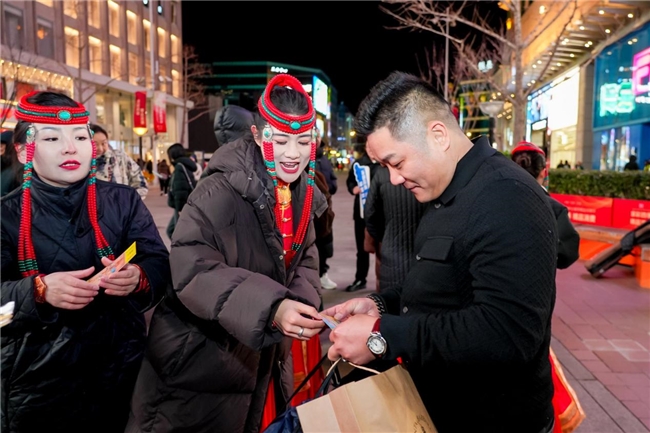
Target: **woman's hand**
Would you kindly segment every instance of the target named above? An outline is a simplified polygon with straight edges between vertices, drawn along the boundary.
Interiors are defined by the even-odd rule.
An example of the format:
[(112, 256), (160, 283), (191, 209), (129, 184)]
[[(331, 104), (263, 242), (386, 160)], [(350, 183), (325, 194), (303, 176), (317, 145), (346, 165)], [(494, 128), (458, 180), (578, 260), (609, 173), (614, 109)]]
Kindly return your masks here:
[[(119, 271), (101, 278), (99, 285), (106, 290), (104, 294), (116, 296), (127, 296), (138, 286), (140, 279), (140, 271), (135, 265), (128, 264)], [(109, 266), (114, 262), (104, 256), (101, 263), (105, 266)]]
[(274, 319), (274, 323), (284, 335), (301, 340), (306, 341), (318, 334), (325, 325), (320, 318), (316, 309), (308, 305), (293, 300), (285, 299), (280, 304), (276, 312)]
[(58, 272), (46, 275), (41, 279), (47, 288), (45, 292), (45, 301), (51, 305), (57, 308), (72, 310), (82, 309), (90, 303), (98, 293), (99, 287), (95, 284), (88, 283), (82, 279), (91, 275), (94, 270), (94, 266), (83, 270), (64, 272)]
[(347, 320), (349, 317), (362, 314), (371, 316), (378, 319), (380, 316), (376, 303), (370, 298), (353, 298), (341, 304), (328, 308), (321, 313), (327, 315), (334, 317), (336, 320), (341, 321)]

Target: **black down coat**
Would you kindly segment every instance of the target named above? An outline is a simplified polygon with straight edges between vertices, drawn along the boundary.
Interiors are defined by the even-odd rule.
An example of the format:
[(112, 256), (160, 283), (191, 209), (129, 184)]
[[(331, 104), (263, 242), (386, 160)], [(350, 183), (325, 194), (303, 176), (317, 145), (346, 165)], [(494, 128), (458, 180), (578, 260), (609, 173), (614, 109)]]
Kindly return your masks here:
[[(58, 309), (48, 304), (36, 304), (34, 297), (33, 277), (23, 278), (18, 270), (17, 249), (22, 197), (18, 189), (1, 200), (2, 303), (15, 302), (13, 322), (2, 328), (2, 432), (122, 432), (129, 413), (129, 400), (143, 354), (146, 330), (143, 312), (151, 308), (160, 300), (170, 276), (168, 254), (152, 218), (135, 189), (126, 186), (97, 181), (98, 220), (103, 234), (117, 257), (135, 241), (138, 254), (130, 262), (140, 266), (150, 282), (151, 290), (122, 297), (104, 295), (103, 291), (87, 306), (79, 310)], [(87, 181), (83, 180), (64, 189), (45, 184), (35, 176), (32, 182), (32, 236), (39, 272), (46, 274), (64, 271), (81, 270), (94, 266), (96, 270), (103, 269), (96, 247), (86, 205)]]
[[(274, 215), (275, 198), (272, 181), (266, 171), (260, 150), (252, 138), (238, 140), (219, 148), (210, 161), (211, 175), (200, 182), (192, 193), (178, 221), (171, 249), (173, 291), (154, 313), (145, 356), (135, 389), (127, 432), (258, 433), (270, 377), (274, 376), (275, 389), (285, 391), (277, 400), (280, 404), (292, 389), (293, 369), (284, 362), (290, 353), (291, 340), (270, 326), (279, 303), (288, 297), (318, 308), (320, 283), (314, 225), (310, 222), (303, 245), (286, 270), (282, 240)], [(307, 176), (304, 172), (291, 186), (295, 230), (302, 212), (306, 195)], [(314, 189), (312, 216), (322, 214), (328, 205), (318, 189)]]

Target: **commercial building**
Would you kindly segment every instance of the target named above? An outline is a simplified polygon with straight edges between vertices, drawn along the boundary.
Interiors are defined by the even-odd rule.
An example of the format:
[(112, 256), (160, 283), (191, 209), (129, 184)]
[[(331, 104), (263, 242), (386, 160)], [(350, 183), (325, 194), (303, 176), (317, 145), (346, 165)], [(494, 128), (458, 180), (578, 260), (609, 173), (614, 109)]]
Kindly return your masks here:
[(594, 103), (593, 125), (594, 129), (593, 146), (593, 168), (604, 170), (622, 170), (632, 155), (637, 157), (639, 165), (643, 168), (643, 162), (650, 159), (650, 23), (629, 34), (612, 44), (607, 46), (596, 59), (595, 68)]
[[(182, 72), (182, 26), (180, 1), (140, 0), (127, 1), (65, 0), (12, 1), (6, 0), (0, 4), (2, 27), (2, 52), (0, 61), (2, 117), (2, 129), (9, 129), (15, 126), (13, 110), (21, 96), (33, 90), (54, 90), (63, 92), (83, 103), (91, 112), (91, 121), (99, 123), (107, 129), (112, 146), (126, 151), (136, 157), (140, 155), (155, 162), (164, 156), (167, 147), (174, 142), (187, 142), (180, 137), (184, 118), (181, 96)], [(146, 92), (147, 124), (134, 125), (136, 92)], [(141, 150), (139, 137), (134, 130), (135, 126), (145, 126), (147, 130)]]
[[(233, 61), (211, 63), (212, 74), (205, 78), (207, 90), (211, 95), (211, 114), (189, 124), (191, 149), (213, 152), (217, 145), (216, 140), (212, 143), (212, 136), (206, 143), (205, 132), (214, 120), (214, 112), (225, 105), (232, 104), (241, 106), (249, 110), (256, 110), (257, 102), (262, 92), (272, 77), (280, 73), (288, 73), (300, 80), (306, 92), (311, 95), (317, 117), (316, 123), (322, 134), (331, 146), (335, 146), (340, 142), (347, 142), (351, 128), (351, 122), (348, 118), (344, 108), (342, 113), (338, 103), (337, 92), (330, 79), (322, 70), (301, 66), (268, 61)], [(191, 138), (200, 136), (204, 138), (202, 143), (196, 142)]]
[[(647, 24), (650, 19), (650, 3), (609, 0), (599, 1), (577, 0), (575, 14), (569, 6), (560, 15), (556, 13), (566, 2), (536, 1), (530, 3), (522, 18), (522, 31), (525, 37), (536, 34), (535, 39), (522, 54), (525, 66), (524, 77), (526, 84), (535, 90), (528, 96), (526, 138), (547, 150), (552, 168), (562, 161), (567, 161), (573, 166), (580, 161), (585, 168), (621, 170), (631, 154), (638, 154), (640, 159), (650, 157), (642, 144), (649, 136), (645, 128), (650, 117), (643, 102), (648, 93), (641, 84), (637, 94), (633, 94), (632, 85), (635, 56), (649, 46)], [(554, 22), (544, 22), (548, 18), (555, 18)], [(642, 61), (645, 57), (641, 54), (636, 61)]]

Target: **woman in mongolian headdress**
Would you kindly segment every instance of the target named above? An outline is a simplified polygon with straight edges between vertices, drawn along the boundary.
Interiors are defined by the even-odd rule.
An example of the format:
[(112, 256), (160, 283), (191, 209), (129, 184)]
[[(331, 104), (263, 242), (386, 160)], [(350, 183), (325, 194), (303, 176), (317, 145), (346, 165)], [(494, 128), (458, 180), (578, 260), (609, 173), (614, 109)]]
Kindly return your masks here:
[[(128, 418), (130, 398), (144, 350), (146, 328), (143, 312), (155, 305), (162, 296), (169, 277), (168, 255), (151, 215), (133, 188), (96, 181), (96, 149), (88, 124), (88, 113), (85, 108), (65, 95), (49, 92), (32, 92), (21, 99), (16, 109), (17, 124), (13, 141), (24, 147), (26, 158), (22, 188), (7, 195), (1, 201), (1, 255), (2, 303), (15, 302), (13, 321), (2, 328), (2, 432), (63, 432), (80, 431), (109, 432), (122, 431)], [(137, 253), (122, 269), (96, 282), (85, 281), (109, 264), (135, 242)]]
[(315, 113), (310, 99), (296, 78), (280, 73), (269, 82), (259, 101), (259, 120), (251, 128), (254, 137), (246, 136), (217, 150), (210, 162), (211, 175), (201, 181), (191, 195), (180, 216), (172, 241), (171, 255), (173, 290), (155, 312), (152, 320), (146, 354), (135, 389), (127, 432), (200, 432), (257, 433), (261, 430), (265, 402), (274, 400), (280, 408), (293, 391), (293, 370), (288, 360), (293, 338), (304, 342), (317, 335), (324, 326), (316, 310), (320, 303), (318, 263), (313, 216), (322, 214), (328, 204), (314, 185), (315, 149)]

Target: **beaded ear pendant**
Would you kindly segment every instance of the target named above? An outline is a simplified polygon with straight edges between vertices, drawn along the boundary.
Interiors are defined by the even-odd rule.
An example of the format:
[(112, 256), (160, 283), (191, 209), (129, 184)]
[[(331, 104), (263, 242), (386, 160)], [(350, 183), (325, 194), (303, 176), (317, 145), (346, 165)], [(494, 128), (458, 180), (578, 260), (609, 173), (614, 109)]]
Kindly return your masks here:
[(264, 140), (269, 141), (272, 139), (273, 134), (272, 130), (269, 125), (266, 125), (264, 128), (262, 133), (263, 137)]

